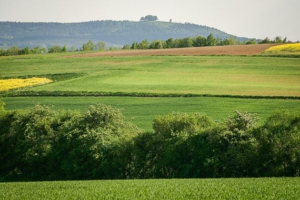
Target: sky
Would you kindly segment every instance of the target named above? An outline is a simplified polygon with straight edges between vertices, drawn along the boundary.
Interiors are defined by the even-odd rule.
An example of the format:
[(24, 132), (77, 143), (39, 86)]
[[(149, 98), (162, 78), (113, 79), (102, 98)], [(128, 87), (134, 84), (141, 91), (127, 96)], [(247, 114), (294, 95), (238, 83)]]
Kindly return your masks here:
[(230, 34), (241, 37), (261, 39), (268, 38), (273, 39), (277, 36), (284, 37), (292, 41), (300, 41), (300, 0), (0, 0), (0, 21), (25, 22), (60, 22), (64, 23), (73, 22), (83, 22), (97, 20), (122, 20), (139, 21), (141, 17), (148, 15), (154, 15), (158, 17), (159, 21), (170, 21), (184, 23), (185, 22), (213, 27)]

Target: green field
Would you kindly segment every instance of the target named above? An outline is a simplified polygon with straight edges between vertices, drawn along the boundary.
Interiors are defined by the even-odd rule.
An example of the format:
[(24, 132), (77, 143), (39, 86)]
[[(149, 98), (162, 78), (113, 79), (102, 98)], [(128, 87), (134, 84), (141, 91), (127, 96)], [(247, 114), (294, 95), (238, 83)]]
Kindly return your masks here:
[(37, 55), (9, 57), (0, 57), (1, 72), (0, 77), (10, 77), (49, 74), (76, 73), (83, 73), (86, 75), (76, 78), (52, 83), (47, 85), (32, 88), (29, 90), (40, 91), (82, 91), (115, 92), (134, 93), (132, 92), (170, 94), (170, 93), (181, 94), (243, 95), (266, 96), (300, 96), (300, 63), (298, 58), (256, 57), (230, 56), (147, 56), (125, 57), (98, 57), (82, 58), (66, 57), (70, 54), (61, 54), (57, 55)]
[(152, 122), (155, 116), (158, 115), (168, 114), (172, 112), (184, 112), (188, 113), (199, 112), (207, 115), (215, 120), (220, 120), (227, 119), (229, 115), (234, 115), (235, 110), (257, 113), (261, 123), (275, 111), (278, 110), (287, 110), (291, 112), (300, 112), (300, 100), (268, 99), (255, 99), (233, 98), (201, 97), (184, 98), (182, 97), (164, 98), (126, 97), (8, 97), (3, 99), (6, 103), (6, 110), (21, 109), (31, 107), (37, 104), (48, 105), (53, 105), (53, 109), (77, 110), (84, 111), (91, 105), (99, 103), (108, 104), (120, 109), (127, 120), (148, 131), (152, 131)]
[(142, 180), (86, 181), (52, 182), (40, 182), (0, 183), (0, 199), (50, 199), (177, 199), (253, 199), (277, 199), (296, 200), (300, 198), (300, 182), (299, 178), (270, 178), (244, 179), (194, 179)]
[[(32, 55), (23, 56), (0, 57), (0, 78), (30, 76), (40, 76), (59, 73), (58, 77), (63, 77), (67, 74), (72, 73), (70, 77), (45, 85), (21, 89), (13, 92), (23, 92), (30, 91), (35, 93), (46, 92), (51, 95), (61, 92), (105, 92), (114, 94), (119, 93), (130, 95), (134, 93), (169, 95), (203, 94), (237, 96), (275, 96), (300, 97), (300, 65), (299, 58), (269, 57), (223, 56), (147, 56), (125, 57), (69, 57), (78, 54), (62, 54)], [(300, 111), (300, 100), (261, 99), (204, 97), (182, 98), (177, 97), (169, 98), (123, 97), (51, 97), (10, 97), (4, 98), (7, 110), (20, 109), (37, 104), (43, 104), (52, 105), (56, 108), (85, 110), (90, 105), (97, 103), (105, 103), (121, 109), (126, 118), (146, 130), (151, 130), (153, 117), (159, 114), (166, 114), (173, 111), (188, 112), (197, 112), (204, 113), (216, 120), (221, 120), (233, 114), (235, 110), (245, 111), (258, 113), (262, 121), (276, 110)]]

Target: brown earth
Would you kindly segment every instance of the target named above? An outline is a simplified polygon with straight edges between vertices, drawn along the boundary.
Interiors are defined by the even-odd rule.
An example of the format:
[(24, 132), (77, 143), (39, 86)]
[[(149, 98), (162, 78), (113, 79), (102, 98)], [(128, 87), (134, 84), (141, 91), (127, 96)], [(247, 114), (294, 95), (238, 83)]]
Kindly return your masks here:
[(222, 46), (218, 46), (198, 47), (184, 48), (162, 49), (137, 50), (126, 50), (110, 51), (96, 52), (77, 55), (70, 57), (90, 57), (111, 56), (158, 56), (163, 55), (161, 56), (177, 55), (175, 56), (186, 55), (194, 56), (201, 55), (256, 55), (260, 54), (267, 49), (272, 46), (278, 45), (276, 44), (258, 44), (256, 45), (242, 45)]

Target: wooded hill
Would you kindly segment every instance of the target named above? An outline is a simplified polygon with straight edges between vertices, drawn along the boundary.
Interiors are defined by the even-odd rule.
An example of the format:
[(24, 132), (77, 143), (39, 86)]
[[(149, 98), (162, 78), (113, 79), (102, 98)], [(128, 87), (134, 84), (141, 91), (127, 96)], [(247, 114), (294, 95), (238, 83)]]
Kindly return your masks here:
[[(134, 42), (138, 42), (147, 39), (150, 41), (157, 39), (158, 40), (166, 40), (170, 38), (174, 38), (193, 37), (197, 35), (206, 37), (211, 33), (217, 38), (224, 39), (233, 36), (217, 29), (206, 26), (199, 25), (188, 23), (178, 23), (155, 21), (141, 21), (137, 22), (131, 21), (117, 21), (108, 20), (104, 21), (94, 21), (78, 23), (34, 23), (12, 22), (0, 22), (0, 47), (5, 48), (6, 46), (31, 47), (37, 46), (44, 47), (49, 47), (55, 45), (65, 45), (69, 47), (81, 48), (83, 44), (90, 40), (95, 42), (102, 41), (106, 42), (107, 46), (132, 44)], [(250, 40), (247, 38), (237, 37), (241, 42)]]

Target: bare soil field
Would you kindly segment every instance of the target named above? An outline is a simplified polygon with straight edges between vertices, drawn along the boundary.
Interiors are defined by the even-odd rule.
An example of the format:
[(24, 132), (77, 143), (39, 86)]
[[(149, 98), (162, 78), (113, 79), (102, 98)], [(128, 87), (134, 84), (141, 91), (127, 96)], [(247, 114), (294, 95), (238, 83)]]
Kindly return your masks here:
[(277, 44), (258, 44), (256, 45), (242, 45), (222, 46), (218, 46), (198, 47), (184, 48), (162, 49), (137, 50), (124, 50), (112, 51), (96, 52), (77, 55), (72, 57), (90, 57), (111, 56), (167, 56), (172, 55), (177, 56), (184, 55), (188, 56), (209, 55), (256, 55), (260, 54), (267, 49), (272, 46), (279, 45)]

